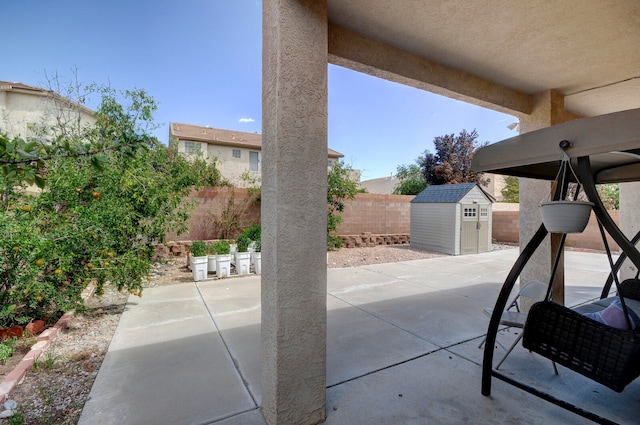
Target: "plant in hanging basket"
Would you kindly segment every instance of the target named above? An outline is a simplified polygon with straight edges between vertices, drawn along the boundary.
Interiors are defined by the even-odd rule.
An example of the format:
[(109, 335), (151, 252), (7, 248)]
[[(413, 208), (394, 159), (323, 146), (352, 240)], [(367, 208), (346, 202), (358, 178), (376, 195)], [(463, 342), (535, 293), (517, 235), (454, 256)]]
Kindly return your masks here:
[(581, 233), (587, 226), (592, 208), (594, 204), (592, 202), (574, 201), (554, 201), (544, 202), (540, 204), (542, 221), (548, 231), (554, 233)]
[(563, 152), (563, 157), (560, 163), (557, 175), (554, 182), (557, 197), (556, 200), (544, 202), (540, 204), (541, 216), (543, 224), (548, 231), (554, 233), (581, 233), (586, 227), (588, 223), (593, 205), (595, 205), (591, 202), (585, 201), (577, 201), (578, 193), (574, 194), (574, 200), (564, 200), (568, 193), (568, 189), (572, 176), (580, 188), (581, 185), (579, 179), (572, 167), (570, 158), (565, 151), (571, 147), (571, 142), (567, 140), (562, 140), (559, 145), (560, 148)]

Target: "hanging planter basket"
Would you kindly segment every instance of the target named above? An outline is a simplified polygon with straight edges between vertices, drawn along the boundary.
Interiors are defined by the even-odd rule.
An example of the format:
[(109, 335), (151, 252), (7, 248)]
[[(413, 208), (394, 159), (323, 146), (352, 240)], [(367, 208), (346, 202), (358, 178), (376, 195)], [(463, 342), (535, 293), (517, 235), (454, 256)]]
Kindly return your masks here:
[(540, 204), (542, 221), (548, 231), (554, 233), (581, 233), (586, 227), (589, 220), (592, 208), (594, 204), (592, 202), (572, 201), (549, 201)]
[[(552, 233), (579, 233), (583, 232), (587, 225), (590, 217), (592, 208), (594, 204), (588, 201), (577, 201), (578, 193), (581, 184), (571, 165), (571, 160), (565, 151), (571, 147), (571, 141), (564, 140), (559, 143), (559, 148), (563, 151), (562, 158), (554, 184), (559, 185), (555, 187), (559, 190), (559, 197), (554, 200), (540, 203), (540, 209), (542, 221), (546, 229)], [(572, 175), (578, 185), (578, 189), (574, 195), (572, 200), (565, 200), (568, 190), (569, 183)]]

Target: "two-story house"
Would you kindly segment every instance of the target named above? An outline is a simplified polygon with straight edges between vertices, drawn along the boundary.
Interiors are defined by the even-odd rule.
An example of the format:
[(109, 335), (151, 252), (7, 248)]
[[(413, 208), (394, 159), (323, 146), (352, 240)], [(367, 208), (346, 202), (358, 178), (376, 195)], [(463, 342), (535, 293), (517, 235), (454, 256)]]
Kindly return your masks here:
[(96, 120), (93, 111), (78, 103), (51, 90), (16, 82), (0, 81), (0, 132), (6, 133), (11, 137), (20, 137), (24, 138), (41, 137), (46, 139), (56, 134), (63, 125), (68, 131), (72, 129), (79, 130), (85, 126), (94, 124)]
[[(201, 154), (204, 158), (217, 160), (217, 164), (222, 176), (238, 186), (242, 186), (243, 182), (240, 178), (245, 171), (258, 178), (261, 172), (261, 155), (262, 139), (260, 134), (221, 129), (180, 123), (170, 123), (170, 141), (178, 143), (178, 151), (193, 155)], [(328, 148), (328, 163), (329, 167), (341, 159), (345, 155)]]

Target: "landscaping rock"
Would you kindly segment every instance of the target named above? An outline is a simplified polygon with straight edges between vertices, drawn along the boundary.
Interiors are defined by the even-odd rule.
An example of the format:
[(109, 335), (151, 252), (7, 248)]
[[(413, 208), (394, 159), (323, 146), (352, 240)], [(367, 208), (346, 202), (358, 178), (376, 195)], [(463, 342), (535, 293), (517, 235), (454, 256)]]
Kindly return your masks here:
[(25, 329), (29, 332), (30, 335), (36, 335), (41, 333), (45, 328), (45, 322), (42, 320), (37, 320), (33, 322), (28, 324)]

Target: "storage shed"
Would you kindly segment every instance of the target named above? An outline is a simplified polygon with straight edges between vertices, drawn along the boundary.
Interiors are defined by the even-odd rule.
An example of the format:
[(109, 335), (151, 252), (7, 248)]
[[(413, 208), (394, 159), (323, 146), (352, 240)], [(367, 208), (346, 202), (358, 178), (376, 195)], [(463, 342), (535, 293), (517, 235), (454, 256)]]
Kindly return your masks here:
[(433, 185), (426, 188), (411, 201), (410, 243), (412, 247), (440, 252), (455, 255), (485, 252), (491, 250), (492, 219), (491, 206), (495, 199), (475, 183), (461, 183), (463, 184)]

